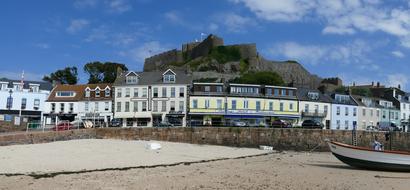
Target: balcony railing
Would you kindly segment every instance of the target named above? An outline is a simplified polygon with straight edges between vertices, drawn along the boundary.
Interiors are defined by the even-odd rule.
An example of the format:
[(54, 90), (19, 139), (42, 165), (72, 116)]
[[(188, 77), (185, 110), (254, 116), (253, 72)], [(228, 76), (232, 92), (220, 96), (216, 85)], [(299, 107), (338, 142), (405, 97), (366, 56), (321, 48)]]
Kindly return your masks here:
[(302, 111), (302, 116), (305, 117), (326, 117), (327, 113), (327, 112), (311, 111)]

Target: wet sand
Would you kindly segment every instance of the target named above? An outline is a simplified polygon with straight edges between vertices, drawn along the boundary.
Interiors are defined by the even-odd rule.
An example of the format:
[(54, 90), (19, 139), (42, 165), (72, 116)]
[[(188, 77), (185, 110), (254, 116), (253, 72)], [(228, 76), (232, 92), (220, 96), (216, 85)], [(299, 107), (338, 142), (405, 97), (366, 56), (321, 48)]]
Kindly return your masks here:
[(340, 162), (329, 153), (318, 153), (290, 152), (276, 152), (268, 155), (216, 161), (188, 164), (182, 164), (171, 166), (161, 166), (150, 168), (138, 168), (122, 170), (114, 170), (76, 173), (36, 178), (27, 175), (15, 176), (0, 175), (0, 189), (342, 189), (369, 189), (373, 190), (380, 189), (400, 189), (407, 190), (410, 186), (410, 173), (403, 173), (372, 171), (354, 169)]

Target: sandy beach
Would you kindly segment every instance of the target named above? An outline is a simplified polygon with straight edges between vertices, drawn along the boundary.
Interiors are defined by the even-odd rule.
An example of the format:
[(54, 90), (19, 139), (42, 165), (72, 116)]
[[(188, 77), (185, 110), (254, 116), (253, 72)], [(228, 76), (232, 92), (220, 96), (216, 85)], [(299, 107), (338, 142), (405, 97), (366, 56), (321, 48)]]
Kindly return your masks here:
[[(268, 155), (240, 158), (235, 157), (260, 154), (265, 152), (255, 149), (243, 149), (215, 146), (192, 145), (180, 143), (171, 143), (159, 142), (164, 146), (159, 153), (141, 148), (140, 153), (130, 153), (136, 149), (126, 149), (126, 144), (141, 146), (147, 142), (141, 141), (94, 140), (78, 140), (34, 145), (24, 145), (0, 147), (1, 159), (1, 173), (10, 172), (27, 172), (27, 175), (0, 175), (0, 189), (342, 189), (408, 189), (410, 185), (410, 173), (400, 173), (360, 170), (352, 168), (340, 162), (329, 153), (283, 152), (274, 152)], [(165, 165), (148, 168), (115, 168), (104, 171), (97, 171), (85, 172), (83, 167), (82, 162), (60, 161), (61, 167), (45, 164), (38, 166), (32, 164), (29, 169), (26, 162), (22, 167), (19, 162), (24, 159), (17, 160), (12, 164), (4, 162), (5, 158), (12, 159), (27, 156), (21, 153), (17, 156), (9, 157), (5, 155), (5, 151), (30, 153), (30, 147), (43, 146), (71, 147), (72, 143), (86, 143), (93, 148), (103, 145), (99, 149), (79, 148), (76, 152), (85, 155), (75, 158), (79, 160), (88, 160), (85, 158), (101, 159), (101, 162), (92, 163), (88, 161), (83, 161), (87, 168), (100, 168), (116, 166), (126, 166), (164, 163)], [(54, 176), (30, 176), (30, 171), (45, 172), (77, 169), (81, 169), (74, 173), (60, 173)], [(203, 160), (217, 158), (228, 158), (223, 160), (166, 166), (166, 163), (181, 162), (181, 158), (186, 161)], [(49, 157), (62, 159), (61, 152), (71, 153), (60, 149)], [(138, 161), (120, 161), (135, 158), (136, 154), (147, 159)], [(111, 146), (120, 146), (120, 148), (111, 150)], [(117, 150), (108, 155), (107, 152)], [(75, 159), (68, 156), (68, 160)], [(162, 158), (157, 158), (159, 154)]]

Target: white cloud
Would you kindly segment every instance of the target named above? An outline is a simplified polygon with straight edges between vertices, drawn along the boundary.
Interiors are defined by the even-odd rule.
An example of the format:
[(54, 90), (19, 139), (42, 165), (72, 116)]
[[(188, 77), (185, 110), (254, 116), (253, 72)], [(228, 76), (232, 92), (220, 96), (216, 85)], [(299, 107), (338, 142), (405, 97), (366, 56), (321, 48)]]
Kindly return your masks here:
[(407, 85), (409, 81), (409, 77), (406, 75), (398, 73), (394, 74), (392, 74), (387, 76), (387, 84), (390, 86), (394, 87), (398, 87), (398, 85), (401, 85), (401, 87), (405, 88)]
[(279, 43), (275, 44), (266, 51), (273, 56), (280, 56), (284, 57), (288, 59), (295, 60), (314, 65), (323, 64), (327, 64), (330, 62), (336, 64), (349, 64), (356, 65), (360, 69), (375, 70), (379, 69), (377, 65), (371, 63), (370, 59), (368, 54), (372, 52), (372, 50), (378, 46), (378, 44), (373, 44), (371, 45), (362, 40), (357, 40), (339, 45), (311, 45), (301, 44), (294, 42), (289, 42)]
[[(4, 71), (0, 71), (0, 78), (6, 78), (15, 80), (19, 80), (21, 79), (22, 71), (18, 72), (12, 71), (6, 71), (2, 70)], [(39, 81), (43, 79), (44, 74), (42, 74), (27, 72), (25, 70), (24, 75), (24, 79), (27, 80)]]
[(109, 10), (107, 11), (114, 13), (123, 13), (131, 10), (132, 8), (132, 7), (128, 0), (109, 0), (105, 1), (105, 3), (107, 6)]
[(208, 29), (209, 31), (213, 32), (218, 30), (219, 29), (219, 25), (215, 23), (214, 24), (213, 22), (209, 24)]
[(168, 50), (168, 46), (166, 46), (161, 44), (157, 41), (152, 41), (141, 44), (140, 46), (125, 52), (120, 52), (120, 55), (124, 56), (129, 57), (133, 60), (138, 63), (144, 63), (145, 58), (147, 58), (159, 53), (163, 52), (167, 50)]
[(394, 7), (385, 5), (382, 1), (376, 0), (335, 0), (331, 1), (313, 0), (285, 0), (287, 1), (275, 0), (270, 1), (262, 0), (231, 0), (231, 2), (244, 5), (252, 11), (257, 17), (268, 21), (279, 22), (301, 22), (318, 21), (324, 25), (323, 34), (353, 34), (358, 31), (367, 32), (382, 32), (397, 37), (402, 45), (410, 48), (410, 10), (399, 6)]
[(99, 0), (78, 0), (74, 1), (74, 7), (78, 9), (82, 9), (91, 7), (95, 7), (97, 5), (98, 1)]
[(66, 28), (66, 31), (71, 34), (74, 34), (82, 30), (89, 25), (89, 21), (85, 19), (74, 19), (70, 21), (70, 25)]
[(50, 47), (50, 45), (46, 43), (36, 43), (38, 44), (34, 44), (34, 46), (42, 49), (49, 49)]
[(393, 51), (391, 52), (395, 57), (402, 58), (406, 56), (400, 51)]
[(246, 17), (236, 14), (232, 12), (228, 12), (230, 13), (226, 13), (216, 14), (213, 19), (225, 26), (228, 31), (237, 33), (241, 33), (246, 32), (248, 28), (257, 26), (257, 22), (248, 17)]

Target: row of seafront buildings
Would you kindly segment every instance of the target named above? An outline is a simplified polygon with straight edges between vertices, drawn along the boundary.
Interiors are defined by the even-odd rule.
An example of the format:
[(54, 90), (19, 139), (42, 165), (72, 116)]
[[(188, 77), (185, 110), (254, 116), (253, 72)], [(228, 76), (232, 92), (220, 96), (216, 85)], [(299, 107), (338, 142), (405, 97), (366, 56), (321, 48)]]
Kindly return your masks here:
[[(138, 72), (128, 71), (120, 73), (113, 84), (56, 85), (51, 90), (51, 86), (40, 82), (25, 82), (23, 86), (16, 81), (3, 81), (0, 92), (2, 103), (0, 107), (0, 120), (14, 116), (18, 113), (29, 122), (37, 120), (46, 125), (52, 125), (62, 120), (90, 120), (101, 126), (106, 126), (113, 118), (120, 119), (123, 127), (150, 127), (166, 121), (176, 126), (216, 126), (229, 125), (234, 121), (243, 121), (252, 126), (268, 126), (276, 119), (286, 120), (292, 122), (294, 126), (301, 125), (304, 120), (316, 120), (322, 122), (326, 129), (350, 130), (354, 128), (365, 130), (367, 126), (375, 126), (394, 123), (398, 126), (408, 126), (410, 115), (410, 94), (406, 93), (399, 88), (388, 88), (373, 85), (369, 87), (376, 96), (372, 97), (355, 96), (348, 93), (335, 93), (329, 94), (321, 93), (319, 90), (278, 86), (224, 83), (208, 83), (192, 82), (192, 77), (184, 72), (169, 69), (164, 72)], [(32, 117), (31, 111), (36, 111), (36, 116)], [(41, 98), (35, 98), (40, 94)]]

